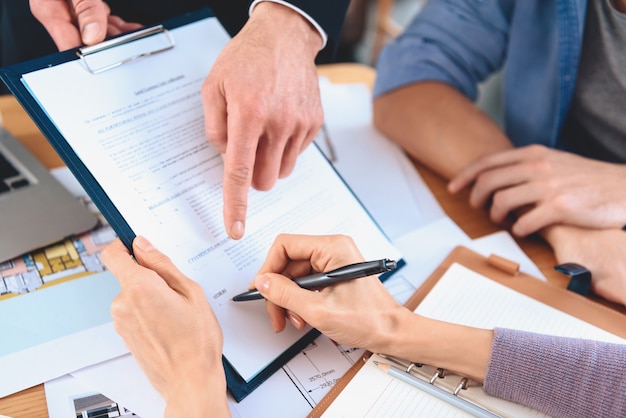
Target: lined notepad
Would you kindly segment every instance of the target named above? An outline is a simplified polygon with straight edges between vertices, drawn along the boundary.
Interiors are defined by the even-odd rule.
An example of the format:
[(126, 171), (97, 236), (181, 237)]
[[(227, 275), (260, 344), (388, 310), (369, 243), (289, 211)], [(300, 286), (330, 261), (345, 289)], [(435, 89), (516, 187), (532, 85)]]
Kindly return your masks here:
[[(561, 336), (586, 338), (609, 342), (624, 343), (624, 339), (504, 286), (460, 264), (453, 263), (416, 309), (415, 313), (435, 319), (482, 328), (504, 327)], [(432, 416), (445, 417), (468, 416), (464, 412), (452, 406), (386, 374), (373, 364), (374, 360), (387, 361), (373, 354), (367, 362), (325, 411), (324, 417), (399, 417)], [(527, 417), (544, 416), (534, 410), (484, 394), (480, 386), (475, 385), (459, 395), (481, 405), (489, 405), (489, 409), (504, 416)], [(454, 386), (460, 378), (451, 377), (445, 384)]]

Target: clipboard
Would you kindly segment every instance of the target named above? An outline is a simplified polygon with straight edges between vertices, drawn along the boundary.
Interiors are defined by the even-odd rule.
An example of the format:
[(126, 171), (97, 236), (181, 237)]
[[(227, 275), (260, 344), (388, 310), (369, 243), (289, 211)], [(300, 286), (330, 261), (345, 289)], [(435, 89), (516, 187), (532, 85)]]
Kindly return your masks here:
[[(78, 60), (82, 61), (85, 71), (95, 75), (112, 71), (121, 66), (132, 64), (176, 47), (175, 43), (176, 39), (170, 36), (169, 31), (215, 16), (210, 9), (202, 9), (167, 21), (159, 25), (114, 38), (96, 46), (70, 50), (6, 68), (0, 69), (0, 77), (15, 96), (92, 199), (107, 221), (127, 248), (132, 250), (132, 242), (136, 235), (129, 223), (114, 204), (114, 200), (107, 192), (62, 134), (61, 129), (53, 121), (51, 117), (23, 80), (24, 76), (39, 70), (46, 69)], [(317, 330), (311, 329), (300, 337), (287, 350), (267, 364), (264, 368), (250, 378), (243, 378), (226, 356), (222, 357), (228, 388), (236, 402), (242, 400), (294, 356), (301, 351), (320, 334)], [(156, 39), (156, 47), (144, 51), (132, 53), (103, 64), (93, 58), (132, 44), (136, 40)], [(375, 227), (377, 236), (384, 236), (382, 231), (330, 163), (326, 161), (334, 174), (350, 192), (351, 198), (369, 218), (368, 223)], [(387, 256), (398, 259), (398, 268), (405, 263), (396, 253)], [(386, 238), (387, 246), (392, 247)], [(380, 277), (386, 278), (388, 274)]]
[[(97, 74), (134, 61), (145, 58), (174, 47), (175, 41), (169, 34), (169, 30), (203, 19), (214, 17), (213, 11), (206, 8), (164, 22), (158, 25), (138, 30), (128, 34), (112, 38), (94, 46), (64, 51), (34, 60), (0, 69), (0, 78), (7, 86), (57, 152), (85, 190), (126, 247), (132, 250), (132, 242), (136, 235), (113, 203), (109, 200), (105, 191), (82, 161), (75, 156), (74, 152), (31, 93), (22, 82), (22, 75), (35, 71), (75, 60), (83, 60), (91, 73)], [(241, 378), (226, 358), (222, 356), (228, 389), (236, 400), (240, 401), (274, 373), (291, 357), (315, 339), (320, 332), (312, 332), (294, 346), (293, 351), (279, 357), (254, 379), (248, 382)], [(168, 44), (161, 48), (150, 50), (138, 55), (131, 55), (123, 60), (116, 60), (107, 65), (93, 68), (88, 59), (96, 54), (150, 36), (165, 36)]]
[[(619, 312), (602, 305), (575, 292), (560, 288), (540, 280), (511, 267), (515, 263), (497, 256), (485, 257), (463, 246), (457, 246), (414, 293), (404, 305), (413, 312), (453, 264), (457, 263), (498, 283), (536, 300), (620, 337), (626, 339), (626, 328), (624, 324), (625, 316)], [(312, 418), (318, 418), (322, 416), (333, 402), (363, 367), (373, 353), (367, 351), (339, 380), (319, 403), (315, 407), (307, 417)], [(448, 390), (456, 396), (459, 391), (466, 388), (461, 386), (467, 384), (467, 379), (460, 377), (459, 384), (451, 386)], [(431, 383), (444, 372), (440, 369), (431, 366), (439, 375), (433, 375)]]

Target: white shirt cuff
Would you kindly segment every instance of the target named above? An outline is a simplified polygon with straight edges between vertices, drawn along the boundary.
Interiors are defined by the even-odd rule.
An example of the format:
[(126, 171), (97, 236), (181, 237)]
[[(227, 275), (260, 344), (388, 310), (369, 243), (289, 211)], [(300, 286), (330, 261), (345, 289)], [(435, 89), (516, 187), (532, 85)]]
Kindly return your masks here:
[(283, 5), (295, 11), (301, 15), (310, 22), (319, 33), (322, 38), (323, 44), (320, 50), (326, 46), (328, 38), (326, 33), (321, 27), (313, 18), (303, 11), (297, 7), (285, 1), (281, 0), (254, 0), (251, 4), (249, 10), (249, 15), (251, 15), (255, 6), (261, 2), (265, 1), (269, 1)]

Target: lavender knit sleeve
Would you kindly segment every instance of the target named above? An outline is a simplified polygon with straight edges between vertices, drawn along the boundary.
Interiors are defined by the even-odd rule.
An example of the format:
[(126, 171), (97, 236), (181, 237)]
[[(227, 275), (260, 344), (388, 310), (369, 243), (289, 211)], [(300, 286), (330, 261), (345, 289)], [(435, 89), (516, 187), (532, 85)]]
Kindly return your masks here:
[(556, 417), (626, 417), (626, 344), (615, 344), (579, 339), (558, 337), (500, 328), (496, 327), (483, 389), (488, 394), (525, 405)]

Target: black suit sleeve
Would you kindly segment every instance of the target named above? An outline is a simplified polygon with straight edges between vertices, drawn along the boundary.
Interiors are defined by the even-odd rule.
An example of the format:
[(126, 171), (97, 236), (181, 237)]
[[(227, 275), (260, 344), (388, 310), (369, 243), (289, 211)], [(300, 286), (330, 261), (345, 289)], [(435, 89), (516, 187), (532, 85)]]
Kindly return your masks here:
[(285, 0), (306, 13), (319, 24), (328, 36), (328, 44), (320, 54), (319, 59), (323, 61), (330, 61), (334, 55), (338, 44), (343, 24), (350, 0)]
[[(308, 14), (326, 33), (328, 37), (328, 42), (326, 46), (320, 53), (318, 57), (318, 62), (331, 62), (337, 48), (341, 31), (350, 0), (284, 0)], [(228, 32), (233, 36), (241, 29), (248, 19), (248, 11), (252, 0), (209, 0), (208, 4)]]

